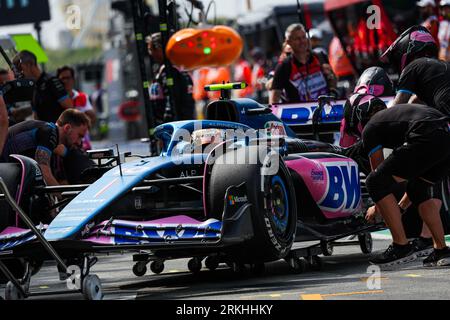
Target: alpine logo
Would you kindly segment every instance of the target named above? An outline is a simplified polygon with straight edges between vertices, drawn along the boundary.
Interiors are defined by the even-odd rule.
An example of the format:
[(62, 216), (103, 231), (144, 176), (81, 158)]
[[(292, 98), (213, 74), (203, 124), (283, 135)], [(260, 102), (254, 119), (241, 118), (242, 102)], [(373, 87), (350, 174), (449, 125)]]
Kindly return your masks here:
[(197, 170), (193, 169), (191, 170), (185, 170), (181, 172), (179, 177), (192, 177), (197, 176)]
[(319, 201), (319, 204), (322, 209), (332, 212), (349, 212), (357, 209), (361, 201), (361, 193), (359, 173), (357, 163), (351, 162), (344, 163), (340, 162), (338, 163), (325, 163), (326, 172), (328, 177), (328, 183), (325, 196)]

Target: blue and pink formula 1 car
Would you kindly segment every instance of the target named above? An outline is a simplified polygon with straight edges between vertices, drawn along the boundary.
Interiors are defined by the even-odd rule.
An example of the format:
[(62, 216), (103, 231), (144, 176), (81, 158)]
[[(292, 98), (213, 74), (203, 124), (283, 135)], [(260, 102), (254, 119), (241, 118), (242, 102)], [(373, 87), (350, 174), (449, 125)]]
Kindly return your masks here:
[[(371, 252), (370, 232), (380, 227), (366, 224), (364, 216), (368, 201), (357, 162), (345, 156), (346, 150), (324, 142), (301, 139), (267, 107), (248, 99), (222, 99), (208, 104), (205, 120), (198, 120), (168, 123), (157, 127), (156, 134), (162, 145), (161, 156), (145, 157), (113, 167), (90, 185), (61, 187), (44, 187), (39, 167), (29, 158), (17, 157), (17, 164), (0, 164), (1, 189), (5, 199), (0, 204), (9, 208), (7, 218), (0, 227), (0, 267), (9, 282), (6, 287), (6, 298), (23, 298), (30, 295), (28, 290), (30, 277), (38, 271), (44, 260), (52, 258), (57, 260), (61, 272), (71, 275), (72, 265), (81, 271), (79, 288), (88, 299), (102, 298), (100, 279), (88, 273), (100, 253), (131, 252), (136, 263), (132, 271), (137, 275), (144, 276), (148, 263), (155, 274), (161, 272), (167, 259), (190, 258), (188, 266), (192, 272), (199, 272), (204, 258), (206, 267), (213, 270), (223, 261), (237, 270), (248, 264), (255, 272), (261, 271), (265, 262), (285, 259), (294, 270), (301, 272), (306, 264), (302, 257), (307, 257), (312, 268), (320, 266), (319, 254), (331, 254), (330, 246), (333, 241), (352, 235), (358, 236), (363, 252)], [(68, 199), (56, 217), (51, 222), (48, 215), (51, 202), (46, 195), (57, 192)], [(312, 127), (319, 130), (329, 115), (321, 104), (313, 119)], [(292, 251), (293, 242), (320, 240), (321, 245)], [(110, 158), (118, 160), (110, 151), (92, 152), (94, 159)], [(242, 86), (240, 84), (209, 86), (209, 90), (226, 90)], [(40, 223), (49, 223), (38, 230), (29, 228)], [(24, 225), (19, 217), (31, 219)], [(333, 115), (334, 123), (340, 116)]]

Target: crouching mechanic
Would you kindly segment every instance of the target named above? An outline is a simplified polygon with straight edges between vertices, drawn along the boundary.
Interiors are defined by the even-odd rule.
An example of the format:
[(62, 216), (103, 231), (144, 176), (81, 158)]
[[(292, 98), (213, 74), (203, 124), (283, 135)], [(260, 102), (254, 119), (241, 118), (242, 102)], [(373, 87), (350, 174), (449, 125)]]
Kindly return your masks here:
[[(344, 106), (344, 117), (341, 124), (341, 132), (340, 146), (344, 147), (343, 154), (353, 159), (357, 162), (360, 169), (366, 176), (371, 172), (370, 164), (367, 155), (361, 152), (362, 142), (361, 140), (362, 128), (361, 122), (366, 124), (372, 115), (379, 111), (387, 108), (384, 102), (377, 97), (384, 95), (388, 96), (393, 95), (394, 91), (393, 85), (387, 74), (382, 68), (376, 67), (371, 67), (363, 72), (357, 84), (353, 95), (348, 98)], [(405, 196), (405, 183), (399, 185), (393, 193), (400, 202), (399, 204), (402, 210), (402, 221), (407, 237), (412, 239), (415, 248), (415, 252), (418, 257), (427, 256), (433, 251), (433, 242), (431, 234), (427, 227), (420, 218), (417, 208), (407, 203), (408, 199)], [(374, 206), (367, 211), (366, 220), (370, 222), (378, 221), (379, 215)], [(439, 194), (439, 198), (446, 201), (445, 195), (442, 191), (443, 183), (435, 186), (434, 190)], [(445, 205), (441, 210), (441, 214), (444, 226), (448, 225), (447, 220), (448, 210)], [(362, 118), (360, 122), (358, 118)]]
[[(383, 217), (392, 234), (393, 242), (386, 251), (371, 259), (370, 263), (386, 266), (412, 261), (418, 257), (414, 252), (414, 246), (407, 240), (402, 223), (401, 215), (397, 200), (393, 194), (393, 190), (398, 183), (407, 181), (406, 191), (412, 203), (417, 206), (421, 218), (431, 231), (434, 244), (434, 250), (423, 262), (425, 267), (450, 265), (450, 251), (445, 242), (443, 225), (439, 213), (442, 202), (433, 195), (432, 186), (444, 178), (450, 168), (450, 134), (448, 128), (449, 118), (437, 110), (424, 105), (407, 104), (380, 111), (373, 116), (364, 127), (362, 135), (363, 150), (368, 153), (372, 171), (366, 179), (366, 185), (371, 197), (376, 204), (376, 209)], [(384, 159), (383, 148), (387, 148), (395, 150), (388, 158)]]
[(8, 162), (10, 154), (20, 154), (35, 159), (42, 171), (46, 183), (51, 186), (61, 184), (55, 177), (51, 167), (51, 159), (53, 154), (64, 157), (70, 149), (80, 147), (82, 140), (86, 133), (90, 125), (89, 118), (83, 113), (74, 109), (68, 109), (61, 114), (56, 124), (37, 120), (26, 121), (13, 126), (9, 128), (8, 134), (1, 158), (2, 161)]
[[(347, 100), (344, 107), (344, 117), (341, 122), (339, 146), (346, 148), (352, 146), (360, 140), (362, 130), (363, 129), (354, 124), (354, 117), (360, 104), (362, 109), (371, 112), (374, 107), (386, 108), (384, 102), (374, 97), (391, 96), (394, 94), (394, 86), (387, 73), (381, 67), (372, 67), (365, 70), (359, 79), (351, 96)], [(364, 106), (367, 102), (368, 106)]]

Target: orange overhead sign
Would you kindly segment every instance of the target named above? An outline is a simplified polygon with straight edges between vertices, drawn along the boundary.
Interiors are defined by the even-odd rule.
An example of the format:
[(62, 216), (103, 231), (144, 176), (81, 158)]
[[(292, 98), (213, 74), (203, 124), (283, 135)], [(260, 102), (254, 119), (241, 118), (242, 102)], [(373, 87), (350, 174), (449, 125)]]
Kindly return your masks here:
[(166, 56), (173, 64), (188, 69), (193, 69), (203, 67), (216, 67), (229, 65), (235, 61), (241, 54), (243, 47), (243, 41), (239, 34), (232, 28), (225, 26), (216, 26), (208, 29), (194, 29), (190, 28), (181, 30), (175, 33), (169, 40), (166, 49)]
[(324, 4), (325, 11), (330, 11), (343, 8), (351, 5), (364, 2), (368, 2), (368, 0), (326, 0)]

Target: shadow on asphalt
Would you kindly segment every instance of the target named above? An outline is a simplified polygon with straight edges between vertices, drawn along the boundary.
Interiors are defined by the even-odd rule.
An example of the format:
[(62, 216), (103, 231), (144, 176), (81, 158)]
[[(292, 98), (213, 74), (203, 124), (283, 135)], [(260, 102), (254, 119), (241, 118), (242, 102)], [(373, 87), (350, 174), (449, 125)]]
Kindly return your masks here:
[[(104, 261), (95, 266), (93, 271), (101, 277), (106, 300), (119, 298), (148, 300), (147, 299), (224, 299), (254, 298), (260, 296), (266, 296), (275, 292), (298, 292), (326, 286), (338, 288), (342, 285), (359, 282), (371, 275), (368, 271), (369, 259), (373, 255), (367, 255), (360, 253), (348, 252), (354, 249), (336, 248), (335, 255), (328, 257), (321, 257), (322, 263), (321, 271), (306, 270), (304, 273), (298, 274), (293, 271), (284, 260), (267, 263), (264, 274), (256, 275), (249, 270), (239, 273), (234, 272), (223, 263), (216, 271), (210, 271), (205, 268), (198, 274), (192, 274), (188, 271), (170, 272), (157, 275), (150, 273), (140, 278), (133, 276), (131, 269), (132, 263), (125, 256), (119, 260)], [(66, 286), (55, 278), (56, 267), (48, 262), (34, 282), (34, 288), (44, 291), (64, 290)], [(420, 261), (399, 267), (392, 272), (400, 272), (418, 270), (424, 270)], [(81, 294), (66, 294), (47, 298), (70, 300), (82, 298)], [(377, 242), (376, 250), (386, 247), (386, 242)], [(187, 270), (187, 266), (183, 267), (178, 264), (176, 268), (182, 270)], [(39, 288), (45, 284), (47, 288)], [(390, 275), (389, 270), (385, 274)]]
[(237, 274), (227, 267), (211, 271), (204, 269), (198, 274), (193, 274), (185, 272), (147, 276), (127, 284), (119, 286), (120, 291), (138, 291), (136, 299), (183, 299), (190, 298), (199, 299), (203, 297), (209, 297), (240, 294), (245, 295), (271, 293), (282, 290), (301, 290), (332, 284), (361, 281), (362, 275), (367, 275), (368, 259), (371, 255), (355, 254), (348, 254), (329, 257), (322, 257), (323, 265), (321, 272), (308, 270), (300, 274), (295, 274), (283, 260), (266, 264), (266, 269), (264, 273), (258, 276), (253, 274), (248, 270)]

